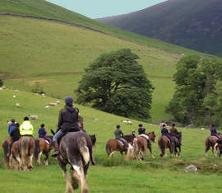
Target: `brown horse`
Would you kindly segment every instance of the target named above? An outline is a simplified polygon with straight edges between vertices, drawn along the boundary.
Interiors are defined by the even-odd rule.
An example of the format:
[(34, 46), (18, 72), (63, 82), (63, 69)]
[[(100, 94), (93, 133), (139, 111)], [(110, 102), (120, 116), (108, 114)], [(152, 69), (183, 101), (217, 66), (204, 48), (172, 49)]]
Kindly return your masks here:
[(215, 149), (217, 153), (218, 156), (221, 157), (222, 151), (222, 138), (219, 138), (216, 143), (215, 145)]
[(134, 138), (136, 137), (135, 132), (136, 131), (132, 131), (132, 134), (124, 135), (123, 137), (126, 141), (132, 145), (133, 143)]
[(127, 154), (128, 146), (127, 144), (127, 146), (123, 144), (124, 143), (119, 140), (115, 139), (109, 139), (106, 144), (106, 152), (109, 157), (111, 157), (114, 153), (118, 151), (122, 154), (124, 153)]
[[(57, 158), (60, 166), (64, 173), (64, 175), (66, 182), (66, 192), (71, 193), (75, 189), (77, 189), (79, 185), (81, 193), (88, 193), (88, 188), (86, 180), (86, 176), (87, 172), (90, 162), (90, 160), (92, 164), (94, 164), (92, 156), (92, 143), (90, 138), (85, 132), (80, 131), (76, 132), (70, 132), (64, 136), (61, 140), (59, 147), (59, 152), (60, 152)], [(67, 174), (66, 164), (67, 165), (68, 163), (71, 167), (70, 175)]]
[(18, 170), (23, 169), (22, 167), (21, 152), (20, 150), (21, 146), (19, 139), (18, 141), (16, 141), (12, 144), (11, 149), (9, 160), (9, 168), (13, 169), (17, 169)]
[(144, 155), (146, 152), (148, 148), (149, 150), (149, 151), (152, 157), (154, 157), (152, 153), (151, 142), (155, 142), (155, 138), (156, 136), (154, 132), (150, 132), (150, 133), (140, 135), (135, 138), (134, 138), (133, 142), (134, 154), (134, 158), (139, 160), (143, 160), (144, 159)]
[(2, 144), (3, 151), (5, 164), (9, 169), (9, 156), (10, 152), (9, 151), (9, 147), (11, 143), (11, 141), (9, 137), (8, 139), (4, 140), (4, 142)]
[(23, 136), (19, 139), (20, 145), (20, 150), (22, 165), (22, 169), (25, 170), (29, 169), (29, 170), (33, 168), (32, 162), (33, 160), (34, 151), (35, 147), (35, 141), (33, 137), (31, 136)]
[(180, 132), (179, 131), (177, 136), (171, 136), (171, 142), (170, 139), (166, 136), (164, 135), (159, 138), (158, 143), (160, 150), (161, 151), (160, 155), (162, 158), (165, 154), (166, 149), (169, 149), (169, 151), (171, 155), (174, 154), (175, 156), (179, 156), (181, 151), (181, 145), (182, 137), (182, 133)]
[(34, 156), (37, 161), (38, 164), (41, 164), (41, 155), (44, 155), (45, 156), (44, 160), (44, 164), (47, 165), (48, 165), (48, 161), (50, 152), (53, 148), (52, 141), (52, 136), (47, 136), (47, 139), (43, 138), (36, 139), (35, 142), (35, 149)]
[[(219, 137), (214, 136), (210, 136), (206, 138), (205, 143), (205, 155), (207, 155), (207, 153), (211, 147), (211, 149), (213, 154), (215, 155), (215, 146), (217, 142), (218, 138)], [(219, 138), (222, 139), (222, 135), (220, 133)]]

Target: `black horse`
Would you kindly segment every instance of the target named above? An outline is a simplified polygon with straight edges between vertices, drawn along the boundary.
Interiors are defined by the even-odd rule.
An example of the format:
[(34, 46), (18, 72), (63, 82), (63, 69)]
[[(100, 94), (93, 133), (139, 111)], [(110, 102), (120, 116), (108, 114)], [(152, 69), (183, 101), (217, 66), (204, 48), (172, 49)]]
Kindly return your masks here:
[[(61, 139), (59, 147), (59, 154), (57, 157), (58, 162), (64, 173), (64, 175), (66, 183), (66, 192), (73, 192), (73, 190), (78, 188), (79, 185), (82, 193), (88, 193), (88, 186), (86, 180), (86, 176), (87, 172), (90, 162), (94, 165), (94, 163), (92, 155), (92, 142), (89, 136), (85, 132), (79, 131), (77, 132), (70, 132), (68, 133)], [(71, 171), (70, 175), (67, 174), (67, 170), (66, 167), (68, 163), (71, 167)]]

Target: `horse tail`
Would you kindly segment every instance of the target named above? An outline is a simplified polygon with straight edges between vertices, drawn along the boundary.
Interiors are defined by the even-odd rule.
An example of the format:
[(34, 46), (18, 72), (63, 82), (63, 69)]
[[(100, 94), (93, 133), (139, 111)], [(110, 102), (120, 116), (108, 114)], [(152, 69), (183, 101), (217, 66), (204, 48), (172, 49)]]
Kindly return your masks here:
[(158, 142), (159, 147), (161, 151), (160, 157), (161, 156), (162, 157), (165, 153), (165, 147), (166, 149), (165, 144), (163, 137), (161, 137)]
[(106, 147), (106, 151), (108, 155), (108, 157), (111, 153), (111, 149), (108, 142), (107, 141)]
[(28, 155), (29, 153), (29, 141), (27, 137), (22, 137), (21, 140), (21, 155)]
[(91, 158), (89, 149), (87, 145), (87, 142), (85, 137), (81, 137), (79, 138), (78, 139), (78, 143), (80, 154), (81, 154), (83, 159), (86, 165), (87, 164), (90, 162)]
[(9, 144), (7, 140), (5, 140), (2, 145), (2, 146), (4, 153), (4, 159), (6, 163), (7, 167), (9, 163), (9, 158), (8, 154), (10, 153), (9, 150)]
[(36, 160), (38, 159), (38, 155), (40, 151), (39, 139), (37, 139), (36, 138), (35, 143), (34, 156)]

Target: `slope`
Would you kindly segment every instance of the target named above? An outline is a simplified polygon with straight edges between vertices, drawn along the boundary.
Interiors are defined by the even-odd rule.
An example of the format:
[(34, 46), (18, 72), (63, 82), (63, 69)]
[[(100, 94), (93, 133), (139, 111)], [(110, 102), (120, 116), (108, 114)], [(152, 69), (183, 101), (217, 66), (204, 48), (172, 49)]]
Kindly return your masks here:
[[(152, 109), (152, 121), (156, 122), (170, 117), (165, 112), (165, 108), (173, 94), (174, 85), (172, 81), (172, 75), (175, 71), (175, 64), (183, 54), (193, 53), (193, 51), (177, 47), (157, 41), (138, 36), (131, 34), (125, 35), (125, 33), (120, 31), (105, 33), (108, 28), (101, 28), (101, 31), (97, 30), (93, 30), (83, 21), (79, 21), (82, 26), (75, 25), (75, 21), (76, 14), (69, 11), (67, 13), (72, 15), (66, 16), (66, 12), (63, 8), (50, 4), (44, 1), (23, 0), (17, 1), (9, 0), (11, 1), (4, 0), (0, 2), (0, 11), (2, 14), (0, 17), (0, 38), (0, 75), (5, 81), (6, 86), (15, 89), (19, 89), (31, 91), (40, 85), (47, 95), (62, 98), (66, 95), (73, 95), (73, 92), (77, 87), (85, 68), (96, 58), (101, 54), (122, 48), (129, 48), (140, 57), (139, 63), (143, 65), (146, 73), (151, 80), (155, 88)], [(61, 11), (55, 17), (60, 17), (59, 21), (55, 18), (53, 14), (57, 9)], [(93, 27), (95, 23), (90, 23), (90, 19), (80, 16), (82, 20), (87, 20)], [(64, 23), (62, 20), (62, 13), (64, 17)], [(46, 12), (52, 8), (53, 11)]]
[(88, 18), (77, 13), (73, 12), (51, 3), (44, 0), (37, 0), (39, 1), (31, 0), (0, 0), (0, 15), (13, 15), (27, 17), (31, 17), (39, 19), (44, 19), (51, 20), (59, 22), (67, 23), (67, 24), (89, 29), (96, 31), (114, 36), (123, 39), (145, 45), (151, 46), (156, 48), (163, 49), (168, 51), (181, 53), (188, 52), (192, 52), (181, 47), (180, 47), (156, 40), (143, 37), (143, 36), (138, 35), (117, 29)]
[(222, 17), (222, 5), (220, 0), (203, 1), (201, 0), (170, 0), (152, 7), (136, 12), (124, 15), (116, 16), (107, 18), (99, 19), (101, 21), (108, 24), (133, 32), (147, 36), (163, 40), (168, 42), (197, 50), (204, 52), (222, 55), (222, 44), (220, 43), (222, 40), (222, 27), (221, 29), (222, 21), (220, 18)]

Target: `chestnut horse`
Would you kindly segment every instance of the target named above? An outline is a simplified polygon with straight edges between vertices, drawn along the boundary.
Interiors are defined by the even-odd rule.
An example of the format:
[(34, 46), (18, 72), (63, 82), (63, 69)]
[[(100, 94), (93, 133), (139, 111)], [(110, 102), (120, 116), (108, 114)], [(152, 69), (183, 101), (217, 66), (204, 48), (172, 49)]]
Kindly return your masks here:
[[(206, 138), (205, 143), (205, 155), (207, 155), (207, 153), (211, 147), (211, 149), (213, 154), (215, 155), (215, 146), (217, 142), (218, 138), (219, 137), (214, 136), (210, 136)], [(219, 138), (220, 139), (222, 139), (222, 135), (220, 133)]]
[(182, 137), (182, 133), (180, 132), (179, 131), (177, 136), (171, 136), (171, 142), (170, 139), (166, 136), (164, 135), (159, 138), (158, 143), (160, 150), (161, 151), (160, 155), (162, 158), (165, 154), (166, 149), (169, 149), (170, 154), (174, 154), (175, 156), (179, 156), (181, 151), (181, 145)]
[(20, 141), (18, 140), (14, 142), (11, 147), (11, 150), (9, 158), (9, 168), (13, 169), (17, 169), (18, 170), (23, 169), (22, 167), (21, 152), (20, 150), (21, 146)]
[(48, 161), (50, 152), (53, 148), (52, 141), (52, 136), (47, 136), (47, 139), (43, 138), (36, 139), (35, 142), (35, 149), (34, 156), (37, 161), (38, 164), (41, 164), (41, 155), (44, 155), (45, 156), (44, 160), (44, 164), (47, 165), (48, 165)]
[(105, 147), (107, 155), (110, 157), (116, 152), (119, 151), (122, 155), (123, 153), (127, 154), (128, 146), (129, 146), (127, 142), (127, 147), (125, 147), (125, 146), (122, 141), (121, 141), (117, 139), (109, 139), (106, 144), (106, 149)]
[(9, 169), (9, 157), (10, 151), (9, 153), (9, 148), (11, 141), (9, 137), (8, 139), (4, 140), (2, 144), (3, 151), (5, 164)]
[[(59, 154), (57, 157), (57, 159), (62, 170), (63, 170), (66, 183), (66, 192), (70, 193), (72, 192), (80, 186), (80, 189), (81, 193), (88, 193), (88, 186), (86, 180), (86, 176), (87, 172), (90, 162), (94, 165), (94, 163), (92, 155), (92, 143), (90, 138), (85, 132), (79, 131), (77, 132), (70, 132), (68, 133), (61, 139), (59, 147)], [(66, 167), (68, 163), (71, 166), (70, 175), (67, 174), (67, 170)]]
[(155, 142), (155, 138), (156, 136), (153, 130), (152, 132), (145, 134), (140, 135), (134, 138), (133, 142), (134, 154), (134, 158), (139, 160), (143, 160), (144, 159), (144, 155), (146, 152), (148, 147), (150, 153), (153, 158), (154, 156), (152, 154), (151, 142)]
[(128, 143), (133, 144), (133, 141), (136, 136), (135, 133), (135, 131), (132, 131), (132, 134), (124, 135), (123, 137)]
[[(19, 140), (12, 143), (11, 139), (9, 138), (3, 142), (2, 146), (4, 153), (4, 158), (6, 166), (11, 169), (22, 169), (21, 155), (20, 152), (20, 144)], [(12, 146), (11, 147), (11, 148), (8, 147)]]

